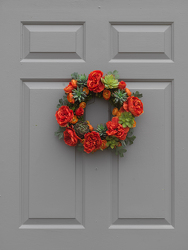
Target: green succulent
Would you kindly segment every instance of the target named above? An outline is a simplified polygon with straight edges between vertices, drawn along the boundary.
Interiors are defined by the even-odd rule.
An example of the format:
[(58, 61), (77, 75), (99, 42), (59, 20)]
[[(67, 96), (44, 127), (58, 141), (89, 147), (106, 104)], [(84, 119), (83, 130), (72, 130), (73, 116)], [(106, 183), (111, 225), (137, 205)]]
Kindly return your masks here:
[(84, 138), (84, 135), (90, 131), (89, 128), (88, 123), (85, 121), (79, 121), (74, 125), (74, 129), (77, 135), (82, 139)]
[(78, 86), (77, 89), (72, 90), (73, 98), (76, 100), (74, 101), (79, 101), (80, 102), (84, 101), (87, 96), (88, 95), (84, 92), (82, 87), (79, 88)]
[(107, 136), (106, 139), (107, 141), (106, 146), (111, 148), (112, 149), (116, 147), (116, 145), (117, 147), (119, 143), (119, 139), (117, 137), (113, 136)]
[(105, 87), (105, 88), (110, 89), (117, 88), (119, 83), (117, 79), (116, 79), (114, 75), (110, 74), (112, 75), (105, 75), (105, 77), (100, 79), (102, 80), (101, 81), (104, 83)]
[(75, 73), (71, 74), (72, 79), (73, 79), (77, 80), (79, 76), (78, 72), (73, 72)]
[(125, 112), (121, 113), (121, 114), (119, 118), (119, 123), (123, 125), (122, 126), (125, 128), (126, 127), (132, 128), (133, 126), (135, 117), (129, 112)]
[(112, 97), (114, 97), (113, 101), (116, 105), (117, 104), (123, 105), (123, 104), (127, 99), (127, 95), (125, 91), (123, 90), (118, 89), (118, 91), (115, 91), (112, 95)]
[(97, 126), (96, 132), (98, 132), (101, 138), (101, 139), (105, 139), (106, 135), (107, 128), (106, 125), (101, 124)]
[(87, 82), (88, 78), (85, 74), (83, 76), (82, 74), (78, 76), (77, 83), (78, 86), (87, 86)]

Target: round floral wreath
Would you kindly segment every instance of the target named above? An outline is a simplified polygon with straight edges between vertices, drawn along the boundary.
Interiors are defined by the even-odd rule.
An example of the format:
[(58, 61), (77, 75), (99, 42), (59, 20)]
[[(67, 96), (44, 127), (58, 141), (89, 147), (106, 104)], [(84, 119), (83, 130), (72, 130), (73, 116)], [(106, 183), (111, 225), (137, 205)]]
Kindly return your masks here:
[[(134, 139), (136, 138), (133, 134), (133, 129), (136, 125), (135, 117), (140, 116), (143, 112), (143, 104), (140, 99), (143, 96), (137, 91), (133, 93), (126, 87), (126, 83), (123, 81), (118, 81), (119, 76), (117, 70), (110, 72), (103, 76), (103, 71), (95, 70), (90, 73), (88, 77), (85, 75), (80, 75), (77, 73), (73, 73), (71, 82), (64, 88), (65, 96), (59, 102), (55, 116), (60, 128), (55, 133), (60, 139), (64, 137), (65, 143), (70, 146), (78, 146), (79, 149), (84, 150), (87, 154), (95, 152), (98, 150), (115, 149), (117, 155), (123, 156), (126, 151), (126, 146), (129, 144), (133, 144)], [(112, 112), (113, 118), (105, 124), (99, 124), (95, 130), (90, 122), (84, 120), (84, 110), (88, 101), (94, 97), (103, 98), (110, 101), (114, 108)]]

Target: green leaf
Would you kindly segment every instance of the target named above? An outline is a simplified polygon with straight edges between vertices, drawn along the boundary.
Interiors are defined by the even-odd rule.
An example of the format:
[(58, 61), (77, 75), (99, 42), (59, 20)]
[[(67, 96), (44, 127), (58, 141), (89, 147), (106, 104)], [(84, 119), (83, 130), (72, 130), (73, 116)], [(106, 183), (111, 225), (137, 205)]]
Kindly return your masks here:
[(84, 147), (82, 143), (78, 143), (77, 146), (78, 151), (84, 151)]
[(116, 155), (119, 155), (120, 157), (124, 157), (124, 153), (127, 152), (127, 151), (124, 146), (119, 146), (121, 147), (116, 147)]
[(120, 141), (123, 147), (126, 147), (126, 144), (124, 140), (122, 140)]
[(134, 140), (135, 140), (136, 136), (132, 135), (134, 136), (129, 137), (127, 136), (125, 140), (126, 146), (129, 142), (129, 145), (133, 144)]
[(130, 128), (127, 134), (128, 137), (132, 136), (133, 134), (134, 129), (132, 128)]
[(57, 135), (59, 139), (62, 139), (64, 135), (63, 132), (64, 132), (66, 128), (64, 127), (60, 127), (59, 125), (59, 129), (54, 133), (56, 137)]
[(119, 79), (119, 74), (117, 70), (114, 70), (113, 72), (113, 76), (114, 75), (116, 79)]
[(117, 70), (112, 71), (114, 72), (110, 71), (106, 74), (110, 75), (114, 75), (115, 79), (119, 79), (119, 74)]
[(144, 96), (140, 93), (138, 92), (140, 91), (136, 91), (136, 92), (132, 94), (132, 96), (140, 98)]
[(58, 103), (57, 108), (59, 108), (64, 105), (66, 106), (70, 106), (70, 104), (67, 99), (67, 95), (63, 96), (63, 99), (59, 99), (59, 105)]
[(71, 74), (72, 79), (73, 79), (77, 80), (79, 77), (79, 76), (78, 72), (73, 72), (75, 73)]
[(118, 145), (119, 141), (119, 139), (117, 137), (113, 136), (107, 136), (106, 138), (107, 142), (107, 146), (112, 148), (112, 149), (116, 147)]

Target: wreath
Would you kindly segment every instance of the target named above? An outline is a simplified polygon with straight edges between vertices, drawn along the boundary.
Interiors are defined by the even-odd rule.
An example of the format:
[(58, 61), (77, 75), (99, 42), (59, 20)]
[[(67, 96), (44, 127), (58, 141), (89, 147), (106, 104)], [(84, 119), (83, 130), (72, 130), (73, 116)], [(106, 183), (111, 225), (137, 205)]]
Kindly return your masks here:
[[(76, 146), (87, 153), (93, 153), (98, 150), (102, 150), (110, 149), (115, 150), (116, 154), (122, 157), (126, 151), (126, 146), (132, 144), (136, 137), (133, 134), (133, 130), (136, 125), (135, 117), (140, 116), (143, 112), (143, 104), (140, 99), (143, 96), (137, 91), (133, 93), (126, 87), (126, 83), (123, 81), (118, 81), (119, 76), (117, 70), (110, 72), (103, 76), (103, 71), (96, 70), (91, 72), (88, 76), (76, 73), (71, 74), (72, 79), (66, 87), (64, 88), (65, 94), (57, 106), (58, 109), (55, 115), (59, 128), (55, 134), (60, 139), (64, 138), (65, 143), (70, 146)], [(87, 106), (87, 102), (94, 97), (103, 98), (111, 103), (114, 107), (112, 112), (113, 118), (105, 124), (100, 124), (94, 129), (90, 122), (84, 119), (84, 110)]]

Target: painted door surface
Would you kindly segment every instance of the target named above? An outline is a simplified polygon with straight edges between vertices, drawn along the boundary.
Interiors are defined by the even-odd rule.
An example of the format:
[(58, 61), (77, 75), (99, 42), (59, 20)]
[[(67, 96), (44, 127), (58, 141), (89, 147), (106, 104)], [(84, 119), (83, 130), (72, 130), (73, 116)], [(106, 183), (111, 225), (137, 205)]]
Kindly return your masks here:
[[(187, 192), (188, 188), (187, 149), (187, 83), (188, 75), (187, 64), (188, 52), (187, 48), (188, 34), (188, 2), (182, 0), (146, 1), (112, 1), (38, 0), (0, 1), (0, 94), (1, 126), (0, 153), (0, 250), (7, 250), (120, 250), (124, 249), (129, 250), (186, 250), (188, 246), (187, 230), (188, 218)], [(80, 153), (53, 135), (58, 128), (55, 116), (57, 102), (64, 94), (63, 88), (69, 83), (72, 73), (88, 74), (94, 70), (100, 70), (106, 73), (115, 69), (119, 71), (120, 79), (125, 80), (131, 91), (138, 90), (143, 94), (144, 114), (138, 118), (135, 130), (136, 139), (133, 145), (129, 146), (124, 158), (118, 158), (113, 152), (107, 151), (92, 154)], [(86, 108), (86, 118), (95, 127), (110, 120), (110, 108), (107, 102), (96, 100)]]

